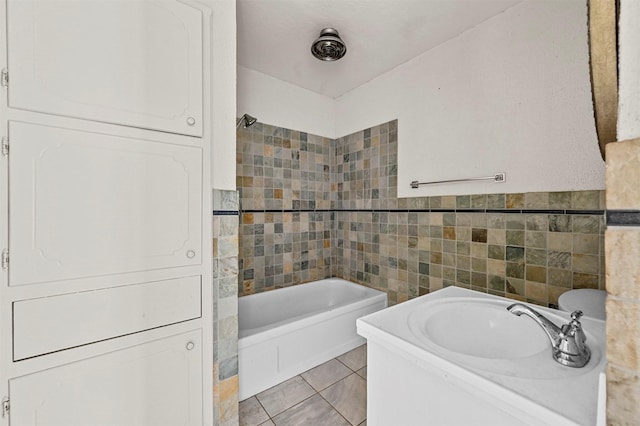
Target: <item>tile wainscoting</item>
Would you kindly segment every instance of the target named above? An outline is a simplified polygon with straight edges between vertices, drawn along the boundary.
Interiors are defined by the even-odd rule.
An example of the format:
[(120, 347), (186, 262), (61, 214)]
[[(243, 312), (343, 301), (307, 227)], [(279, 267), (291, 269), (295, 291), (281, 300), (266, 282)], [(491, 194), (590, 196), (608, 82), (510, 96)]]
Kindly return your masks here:
[(397, 124), (396, 120), (334, 140), (262, 124), (238, 131), (237, 184), (240, 191), (240, 296), (333, 276), (340, 277), (386, 291), (391, 305), (449, 285), (455, 285), (545, 305), (555, 305), (560, 294), (574, 288), (604, 288), (604, 191), (560, 192), (397, 198)]

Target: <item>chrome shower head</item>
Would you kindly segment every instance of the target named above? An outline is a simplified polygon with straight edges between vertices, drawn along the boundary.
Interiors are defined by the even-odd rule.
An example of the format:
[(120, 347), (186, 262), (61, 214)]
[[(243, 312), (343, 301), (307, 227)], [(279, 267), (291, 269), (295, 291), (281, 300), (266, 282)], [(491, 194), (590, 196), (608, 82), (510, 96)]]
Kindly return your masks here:
[(240, 119), (238, 119), (236, 127), (237, 128), (242, 124), (243, 124), (243, 128), (247, 128), (253, 125), (257, 120), (258, 119), (248, 114), (244, 114)]
[(314, 41), (311, 47), (311, 52), (317, 59), (325, 61), (335, 61), (341, 59), (346, 53), (346, 45), (340, 37), (338, 31), (332, 28), (325, 28), (320, 32), (320, 36)]

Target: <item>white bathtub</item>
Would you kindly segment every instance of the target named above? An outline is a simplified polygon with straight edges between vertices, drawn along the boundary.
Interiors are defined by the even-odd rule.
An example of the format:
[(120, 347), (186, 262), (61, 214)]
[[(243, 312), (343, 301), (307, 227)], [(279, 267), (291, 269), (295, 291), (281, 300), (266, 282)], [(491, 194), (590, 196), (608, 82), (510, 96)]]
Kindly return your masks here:
[(365, 343), (365, 339), (356, 334), (356, 318), (387, 307), (387, 297), (385, 293), (340, 279), (332, 278), (239, 298), (239, 332), (238, 351), (239, 373), (239, 399), (243, 400)]

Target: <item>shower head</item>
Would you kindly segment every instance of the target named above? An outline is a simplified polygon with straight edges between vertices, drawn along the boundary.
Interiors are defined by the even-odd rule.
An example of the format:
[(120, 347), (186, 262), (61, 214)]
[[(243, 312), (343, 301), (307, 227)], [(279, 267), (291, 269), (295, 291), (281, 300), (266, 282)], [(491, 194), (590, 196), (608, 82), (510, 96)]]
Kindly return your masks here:
[(258, 119), (248, 114), (244, 114), (240, 119), (238, 119), (236, 127), (237, 128), (242, 124), (243, 124), (243, 128), (247, 128), (253, 125), (257, 120)]
[(338, 31), (332, 28), (325, 28), (320, 32), (320, 36), (314, 41), (311, 47), (311, 52), (317, 59), (325, 61), (335, 61), (341, 59), (346, 53), (346, 45), (340, 37)]

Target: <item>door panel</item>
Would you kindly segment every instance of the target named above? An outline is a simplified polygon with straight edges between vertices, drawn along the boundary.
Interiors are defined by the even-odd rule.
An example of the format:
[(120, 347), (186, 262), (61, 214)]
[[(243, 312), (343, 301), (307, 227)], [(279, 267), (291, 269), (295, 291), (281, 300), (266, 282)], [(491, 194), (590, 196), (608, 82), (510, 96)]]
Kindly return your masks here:
[(200, 331), (194, 331), (163, 339), (13, 379), (9, 381), (9, 392), (11, 403), (10, 421), (12, 425), (55, 426), (172, 425), (202, 425), (202, 348)]
[(10, 202), (9, 221), (9, 245), (11, 256), (9, 271), (9, 285), (18, 285), (201, 264), (202, 151), (197, 148), (24, 123), (10, 122), (9, 129), (12, 149), (9, 161)]
[(18, 301), (13, 303), (13, 327), (14, 343), (13, 352), (15, 361), (95, 342), (151, 329), (201, 317), (201, 277), (195, 276), (126, 286)]
[(10, 0), (8, 4), (8, 49), (10, 78), (9, 105), (16, 108), (196, 136), (202, 136), (203, 80), (203, 17), (201, 11), (175, 0), (70, 0), (48, 1)]

